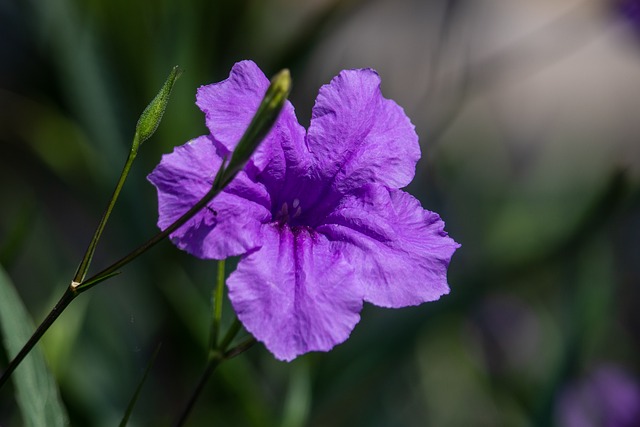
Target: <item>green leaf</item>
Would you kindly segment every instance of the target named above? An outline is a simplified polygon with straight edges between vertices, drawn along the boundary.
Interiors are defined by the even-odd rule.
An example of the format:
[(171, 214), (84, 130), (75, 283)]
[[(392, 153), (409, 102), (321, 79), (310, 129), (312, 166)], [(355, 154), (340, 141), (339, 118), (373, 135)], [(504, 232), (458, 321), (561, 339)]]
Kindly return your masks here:
[[(16, 398), (22, 414), (24, 425), (28, 427), (52, 427), (69, 425), (66, 411), (60, 398), (56, 383), (47, 367), (41, 350), (36, 346), (12, 375), (16, 391)], [(9, 357), (13, 357), (29, 339), (35, 328), (29, 315), (15, 289), (9, 277), (0, 265), (0, 328), (5, 348)]]

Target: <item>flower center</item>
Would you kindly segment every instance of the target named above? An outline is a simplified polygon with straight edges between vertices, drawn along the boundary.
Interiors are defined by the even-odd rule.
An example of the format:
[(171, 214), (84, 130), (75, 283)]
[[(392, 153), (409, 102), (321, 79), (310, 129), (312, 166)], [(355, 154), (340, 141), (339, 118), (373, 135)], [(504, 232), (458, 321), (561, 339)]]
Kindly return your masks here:
[(299, 199), (295, 198), (291, 204), (291, 210), (288, 203), (286, 202), (283, 203), (280, 209), (275, 216), (275, 220), (281, 224), (288, 223), (292, 220), (299, 217), (302, 212)]

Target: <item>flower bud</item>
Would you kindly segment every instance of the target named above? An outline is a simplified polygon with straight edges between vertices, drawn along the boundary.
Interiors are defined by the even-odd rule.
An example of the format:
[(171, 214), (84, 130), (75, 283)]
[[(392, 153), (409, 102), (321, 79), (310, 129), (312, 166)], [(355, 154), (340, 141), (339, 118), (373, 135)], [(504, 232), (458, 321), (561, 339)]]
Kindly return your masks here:
[(239, 142), (234, 151), (224, 174), (223, 184), (229, 181), (241, 170), (270, 130), (277, 119), (282, 108), (291, 90), (291, 77), (288, 69), (283, 69), (272, 78), (271, 82), (257, 111)]
[(154, 134), (161, 120), (168, 102), (174, 84), (183, 71), (176, 65), (170, 73), (164, 84), (156, 96), (148, 105), (142, 113), (136, 125), (136, 136), (133, 149), (137, 150), (138, 146)]

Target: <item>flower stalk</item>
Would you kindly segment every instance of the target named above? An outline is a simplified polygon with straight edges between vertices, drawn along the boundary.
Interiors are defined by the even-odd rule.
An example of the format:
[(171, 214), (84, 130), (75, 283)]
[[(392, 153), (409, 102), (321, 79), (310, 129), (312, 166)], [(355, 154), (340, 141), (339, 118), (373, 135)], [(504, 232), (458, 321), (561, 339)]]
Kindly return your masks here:
[(240, 322), (235, 318), (233, 323), (227, 332), (222, 342), (209, 352), (207, 364), (193, 392), (175, 423), (173, 427), (179, 427), (183, 426), (191, 412), (203, 390), (206, 384), (215, 370), (225, 361), (233, 358), (241, 354), (249, 349), (256, 343), (256, 339), (252, 337), (247, 338), (239, 344), (228, 350), (227, 349), (239, 331), (241, 326)]
[(71, 287), (78, 287), (85, 277), (96, 249), (99, 240), (126, 180), (132, 165), (137, 155), (140, 145), (146, 140), (150, 138), (157, 129), (159, 125), (169, 100), (172, 89), (176, 81), (182, 73), (178, 66), (175, 66), (170, 73), (163, 86), (154, 99), (150, 102), (141, 115), (137, 123), (135, 132), (130, 151), (126, 160), (122, 171), (113, 193), (99, 223), (87, 249), (78, 267), (71, 283)]
[(210, 350), (214, 348), (218, 345), (218, 338), (222, 315), (222, 303), (224, 292), (225, 270), (225, 260), (220, 260), (218, 263), (216, 286), (212, 298), (213, 309), (212, 310), (212, 316), (211, 333), (209, 349)]
[(70, 287), (68, 287), (60, 299), (46, 317), (40, 324), (27, 342), (10, 362), (0, 378), (0, 389), (3, 387), (15, 370), (38, 342), (44, 334), (60, 315), (68, 306), (78, 294)]
[(183, 225), (217, 196), (233, 179), (245, 165), (274, 124), (290, 92), (291, 82), (289, 71), (285, 69), (274, 76), (268, 89), (258, 109), (235, 149), (227, 166), (223, 163), (215, 177), (211, 189), (191, 208), (163, 231), (157, 234), (132, 252), (77, 286), (78, 291), (82, 292), (89, 289), (133, 260), (167, 237)]
[(291, 90), (291, 77), (288, 69), (284, 69), (274, 76), (257, 111), (235, 149), (229, 162), (227, 169), (223, 175), (221, 185), (225, 185), (232, 180), (239, 171), (243, 169), (246, 163), (256, 150), (259, 144), (268, 133), (278, 117)]
[(221, 363), (242, 353), (254, 345), (256, 341), (254, 337), (250, 337), (238, 345), (229, 350), (227, 350), (233, 340), (241, 328), (241, 324), (237, 317), (234, 317), (234, 321), (227, 331), (223, 339), (219, 341), (219, 334), (222, 312), (222, 301), (224, 293), (225, 279), (225, 260), (221, 260), (218, 264), (217, 278), (212, 301), (212, 319), (210, 335), (210, 341), (207, 359), (207, 364), (197, 384), (174, 425), (176, 427), (182, 426), (186, 421), (202, 391), (213, 373)]

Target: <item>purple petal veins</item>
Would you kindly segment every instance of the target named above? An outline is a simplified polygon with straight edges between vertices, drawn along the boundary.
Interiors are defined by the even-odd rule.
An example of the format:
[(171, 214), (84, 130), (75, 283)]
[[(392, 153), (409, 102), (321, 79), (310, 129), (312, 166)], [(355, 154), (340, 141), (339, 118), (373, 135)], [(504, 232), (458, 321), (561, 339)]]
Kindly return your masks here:
[[(279, 360), (290, 360), (309, 351), (326, 351), (346, 340), (355, 326), (364, 300), (383, 307), (401, 307), (435, 300), (449, 292), (446, 276), (450, 259), (459, 245), (444, 233), (444, 224), (437, 214), (423, 209), (415, 198), (400, 190), (412, 180), (421, 154), (415, 129), (401, 107), (381, 95), (379, 76), (372, 70), (345, 70), (319, 91), (308, 132), (298, 123), (293, 107), (288, 101), (272, 130), (241, 174), (201, 212), (170, 236), (175, 245), (199, 258), (219, 259), (242, 254), (237, 270), (228, 279), (229, 297), (240, 320)], [(159, 200), (159, 227), (164, 229), (197, 202), (209, 189), (222, 157), (230, 153), (245, 130), (270, 82), (252, 61), (236, 63), (227, 80), (198, 89), (197, 104), (204, 112), (210, 135), (199, 137), (167, 154), (148, 178), (157, 188)]]
[(327, 238), (308, 228), (274, 224), (265, 226), (265, 245), (246, 256), (228, 280), (229, 295), (238, 316), (249, 332), (265, 342), (276, 357), (282, 360), (293, 360), (297, 355), (307, 352), (311, 349), (328, 351), (337, 343), (345, 341), (357, 322), (363, 301), (357, 287), (353, 286), (353, 268)]

